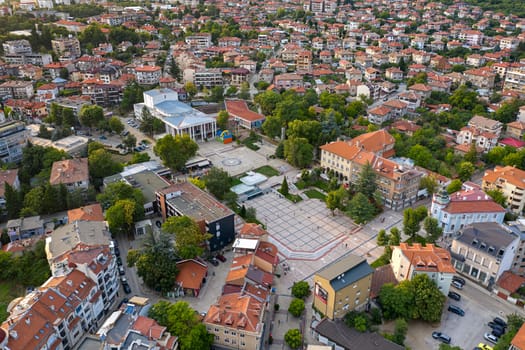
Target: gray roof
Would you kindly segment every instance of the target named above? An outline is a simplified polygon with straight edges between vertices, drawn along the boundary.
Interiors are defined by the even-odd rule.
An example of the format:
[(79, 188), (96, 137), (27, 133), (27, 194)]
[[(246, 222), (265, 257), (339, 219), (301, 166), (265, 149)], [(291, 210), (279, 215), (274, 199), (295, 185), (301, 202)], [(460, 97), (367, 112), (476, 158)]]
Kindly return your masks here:
[(489, 223), (476, 223), (466, 226), (460, 235), (457, 239), (460, 242), (474, 249), (483, 251), (493, 256), (497, 256), (500, 249), (504, 249), (510, 245), (518, 236), (515, 234), (506, 230), (502, 224), (487, 222)]
[(341, 289), (373, 273), (373, 269), (370, 267), (365, 259), (356, 255), (351, 254), (327, 266), (316, 274), (325, 279), (329, 280), (332, 287), (336, 291)]
[(386, 339), (377, 333), (368, 332), (362, 333), (348, 327), (341, 321), (332, 321), (326, 318), (325, 318), (315, 327), (315, 331), (326, 338), (347, 350), (402, 350), (405, 348)]
[(43, 228), (43, 220), (39, 217), (41, 216), (33, 216), (29, 217), (9, 220), (7, 223), (7, 227), (10, 228), (18, 228), (22, 231), (38, 229), (39, 228)]
[(145, 198), (145, 203), (154, 202), (156, 199), (156, 191), (158, 191), (169, 186), (169, 183), (152, 171), (145, 171), (131, 175), (125, 177), (125, 181), (135, 188), (139, 188)]
[(46, 239), (46, 250), (48, 255), (48, 259), (53, 259), (76, 247), (79, 243), (83, 243), (89, 246), (109, 245), (111, 239), (111, 235), (107, 227), (105, 222), (99, 221), (75, 221), (75, 222), (67, 224), (58, 228), (52, 232), (51, 236)]

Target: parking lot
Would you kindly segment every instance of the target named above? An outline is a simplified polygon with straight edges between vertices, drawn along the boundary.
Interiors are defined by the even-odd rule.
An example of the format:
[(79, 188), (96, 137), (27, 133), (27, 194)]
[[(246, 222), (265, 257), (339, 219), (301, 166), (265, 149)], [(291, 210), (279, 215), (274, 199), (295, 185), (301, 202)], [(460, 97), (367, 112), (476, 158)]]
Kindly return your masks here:
[[(445, 307), (440, 324), (428, 324), (421, 322), (410, 322), (406, 344), (413, 349), (438, 349), (440, 344), (438, 340), (433, 339), (431, 335), (433, 331), (440, 331), (451, 337), (451, 345), (458, 346), (466, 350), (472, 349), (481, 342), (490, 345), (494, 345), (483, 339), (484, 333), (490, 333), (491, 329), (488, 326), (488, 322), (497, 316), (506, 320), (506, 315), (519, 312), (523, 315), (523, 311), (490, 293), (490, 292), (468, 280), (462, 291), (452, 287), (451, 290), (459, 293), (462, 297), (460, 301), (457, 301), (447, 298)], [(447, 311), (448, 305), (459, 305), (465, 312), (465, 316), (463, 317)]]

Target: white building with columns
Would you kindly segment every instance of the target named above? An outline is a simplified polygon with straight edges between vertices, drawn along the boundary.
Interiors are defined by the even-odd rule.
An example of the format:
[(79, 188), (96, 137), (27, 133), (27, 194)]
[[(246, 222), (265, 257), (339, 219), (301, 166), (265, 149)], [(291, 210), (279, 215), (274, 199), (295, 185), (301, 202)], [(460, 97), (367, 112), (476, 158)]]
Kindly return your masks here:
[(142, 119), (143, 108), (147, 108), (153, 116), (163, 121), (166, 127), (166, 132), (174, 136), (188, 134), (195, 142), (201, 142), (211, 138), (215, 137), (217, 130), (215, 118), (210, 117), (187, 104), (179, 101), (177, 92), (171, 89), (155, 89), (144, 92), (144, 103), (139, 103), (134, 105), (134, 112), (137, 119)]

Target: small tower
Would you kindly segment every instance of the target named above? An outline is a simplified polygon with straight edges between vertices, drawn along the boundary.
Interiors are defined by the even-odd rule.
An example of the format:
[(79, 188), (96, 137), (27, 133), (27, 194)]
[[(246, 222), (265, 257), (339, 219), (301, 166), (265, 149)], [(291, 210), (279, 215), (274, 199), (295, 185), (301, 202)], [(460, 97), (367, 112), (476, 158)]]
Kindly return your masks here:
[(433, 195), (432, 199), (431, 210), (431, 216), (435, 218), (440, 222), (441, 216), (441, 211), (449, 204), (450, 200), (449, 193), (445, 190), (447, 189), (442, 188), (437, 192)]

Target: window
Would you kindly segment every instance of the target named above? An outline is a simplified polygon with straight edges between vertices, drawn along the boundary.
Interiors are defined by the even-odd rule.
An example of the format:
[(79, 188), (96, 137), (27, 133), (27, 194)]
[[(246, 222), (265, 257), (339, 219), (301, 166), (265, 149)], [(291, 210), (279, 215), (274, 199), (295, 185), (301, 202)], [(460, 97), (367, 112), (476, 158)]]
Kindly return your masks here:
[(242, 338), (244, 338), (245, 334), (241, 333), (238, 335)]
[(224, 334), (229, 334), (229, 330), (224, 330)]
[(229, 338), (225, 338), (224, 341), (225, 343), (229, 343), (230, 342)]
[(233, 336), (236, 336), (236, 332), (231, 332), (232, 337)]

